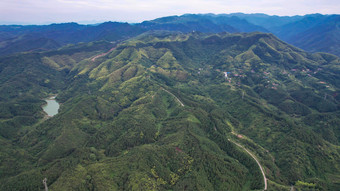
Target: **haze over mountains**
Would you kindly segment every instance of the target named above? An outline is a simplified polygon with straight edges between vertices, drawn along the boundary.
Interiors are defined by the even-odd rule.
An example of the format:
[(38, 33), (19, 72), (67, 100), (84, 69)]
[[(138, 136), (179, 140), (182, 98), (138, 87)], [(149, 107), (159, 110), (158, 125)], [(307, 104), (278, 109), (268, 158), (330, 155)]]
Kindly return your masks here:
[(3, 55), (24, 51), (49, 50), (71, 43), (84, 42), (88, 42), (96, 40), (107, 40), (111, 41), (122, 40), (129, 38), (150, 30), (165, 30), (187, 32), (195, 31), (215, 33), (216, 32), (228, 32), (232, 33), (239, 32), (261, 32), (272, 33), (287, 42), (307, 51), (316, 52), (326, 52), (340, 56), (340, 46), (339, 31), (340, 15), (328, 15), (314, 14), (302, 16), (271, 16), (263, 14), (249, 14), (235, 13), (233, 14), (221, 14), (217, 15), (211, 14), (188, 14), (180, 16), (175, 16), (165, 17), (132, 25), (132, 24), (112, 22), (103, 23), (98, 25), (81, 25), (74, 23), (57, 24), (38, 26), (26, 26), (2, 25), (0, 28), (1, 39), (0, 48), (0, 54)]
[[(161, 18), (136, 24), (109, 22), (96, 25), (82, 25), (71, 23), (42, 26), (1, 26), (0, 89), (0, 190), (44, 190), (42, 180), (46, 177), (49, 190), (265, 190), (282, 191), (295, 190), (340, 190), (340, 57), (329, 53), (338, 54), (339, 15), (313, 15), (286, 17), (238, 13), (226, 15), (197, 15), (191, 14)], [(55, 94), (60, 105), (59, 114), (48, 118), (41, 108), (45, 98)], [(298, 44), (308, 47), (317, 53), (304, 51)], [(289, 45), (289, 40), (298, 47)]]

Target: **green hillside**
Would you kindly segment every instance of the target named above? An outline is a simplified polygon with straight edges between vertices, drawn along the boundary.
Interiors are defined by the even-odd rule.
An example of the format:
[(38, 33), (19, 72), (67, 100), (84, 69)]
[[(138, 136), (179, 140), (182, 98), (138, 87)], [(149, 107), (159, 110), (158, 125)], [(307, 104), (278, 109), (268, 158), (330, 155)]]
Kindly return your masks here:
[[(260, 190), (264, 188), (263, 176), (257, 163), (244, 147), (258, 159), (268, 180), (268, 190), (289, 190), (292, 184), (296, 190), (338, 190), (340, 186), (340, 110), (340, 61), (338, 57), (322, 53), (310, 54), (284, 43), (271, 34), (262, 33), (236, 34), (222, 33), (218, 34), (155, 32), (149, 32), (119, 44), (96, 42), (66, 47), (57, 51), (18, 55), (0, 58), (0, 141), (3, 145), (0, 149), (0, 190), (44, 190), (42, 180), (46, 177), (49, 190)], [(52, 94), (58, 94), (57, 99), (62, 104), (59, 113), (51, 118), (44, 117), (41, 107), (44, 98)], [(94, 56), (106, 52), (100, 57)]]

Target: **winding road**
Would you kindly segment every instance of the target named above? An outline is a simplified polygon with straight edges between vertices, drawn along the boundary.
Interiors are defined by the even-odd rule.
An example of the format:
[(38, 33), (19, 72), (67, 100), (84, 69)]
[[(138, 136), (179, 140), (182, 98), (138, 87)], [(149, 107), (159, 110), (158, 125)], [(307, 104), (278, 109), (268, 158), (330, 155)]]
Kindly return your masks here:
[(184, 106), (184, 105), (174, 94), (163, 88), (160, 88), (165, 91), (171, 95), (176, 98), (176, 100), (180, 103), (183, 108)]
[(91, 61), (95, 61), (96, 59), (104, 56), (113, 51), (116, 47), (112, 47), (114, 48), (111, 48), (108, 52), (100, 54), (92, 58)]
[[(244, 150), (255, 160), (260, 169), (263, 176), (264, 182), (264, 189), (263, 189), (264, 191), (267, 190), (267, 180), (266, 176), (264, 172), (264, 169), (260, 163), (257, 159), (254, 154), (253, 154), (243, 146), (241, 144), (237, 143), (230, 139), (228, 139), (228, 140)], [(180, 103), (183, 108), (184, 106), (184, 104), (180, 101), (181, 100), (174, 95), (174, 94), (163, 88), (160, 88), (165, 91), (171, 95), (176, 98), (176, 100)], [(234, 131), (233, 134), (235, 134)]]
[(255, 156), (256, 155), (254, 155), (248, 150), (244, 147), (238, 143), (235, 142), (230, 139), (227, 139), (231, 142), (235, 144), (247, 152), (257, 163), (262, 173), (264, 181), (264, 185), (265, 185), (263, 190), (267, 190), (267, 179), (264, 172), (263, 168)]

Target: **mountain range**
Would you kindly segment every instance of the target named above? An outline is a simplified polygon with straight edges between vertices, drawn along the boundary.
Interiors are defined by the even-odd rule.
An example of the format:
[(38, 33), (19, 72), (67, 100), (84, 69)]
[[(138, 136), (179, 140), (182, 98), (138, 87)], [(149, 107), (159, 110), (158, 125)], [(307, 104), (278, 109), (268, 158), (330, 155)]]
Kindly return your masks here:
[(93, 25), (80, 25), (76, 23), (71, 23), (44, 25), (30, 25), (26, 26), (16, 25), (4, 25), (0, 26), (0, 55), (7, 55), (18, 52), (27, 51), (53, 50), (68, 44), (72, 44), (80, 42), (88, 42), (96, 40), (103, 40), (114, 41), (125, 40), (131, 37), (134, 37), (147, 31), (158, 30), (189, 32), (193, 31), (214, 33), (219, 32), (227, 32), (231, 33), (242, 32), (262, 32), (271, 33), (283, 40), (306, 51), (315, 52), (326, 52), (340, 56), (340, 46), (339, 31), (340, 15), (329, 15), (313, 14), (301, 16), (271, 16), (263, 14), (252, 14), (234, 13), (232, 14), (187, 14), (180, 16), (170, 16), (135, 24), (111, 22)]
[[(54, 50), (25, 52), (0, 57), (0, 181), (0, 190), (44, 190), (42, 180), (46, 177), (49, 190), (264, 190), (340, 190), (340, 184), (340, 61), (339, 57), (326, 53), (314, 53), (306, 52), (283, 41), (268, 32), (270, 22), (265, 20), (268, 16), (258, 15), (257, 23), (265, 23), (266, 28), (247, 22), (247, 15), (242, 15), (246, 18), (237, 18), (233, 15), (198, 15), (190, 15), (163, 18), (134, 25), (119, 23), (106, 23), (96, 26), (83, 26), (75, 24), (64, 24), (68, 32), (52, 40), (60, 45), (77, 42), (76, 37), (100, 41), (75, 43)], [(49, 118), (42, 112), (43, 99), (55, 94), (61, 107), (57, 115)], [(279, 23), (287, 26), (306, 17), (289, 17), (280, 19), (273, 28), (278, 27)], [(56, 25), (43, 26), (45, 38), (50, 39)], [(19, 38), (23, 29), (11, 28), (17, 33), (7, 31), (10, 38)], [(97, 27), (103, 27), (102, 33), (84, 32), (93, 30)], [(232, 20), (238, 20), (237, 26), (226, 25)], [(74, 28), (79, 28), (79, 35), (73, 36)], [(121, 26), (126, 28), (125, 33), (119, 33)], [(267, 32), (248, 32), (261, 29)], [(41, 30), (22, 27), (35, 32)], [(196, 29), (205, 27), (204, 33)], [(320, 16), (332, 18), (336, 16)]]

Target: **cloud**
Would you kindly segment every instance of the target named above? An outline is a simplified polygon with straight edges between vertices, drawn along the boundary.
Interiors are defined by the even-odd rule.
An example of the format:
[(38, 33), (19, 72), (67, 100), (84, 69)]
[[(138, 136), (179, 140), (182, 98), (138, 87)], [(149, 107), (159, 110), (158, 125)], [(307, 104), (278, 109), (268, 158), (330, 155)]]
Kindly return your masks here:
[(36, 23), (49, 21), (54, 22), (66, 22), (86, 20), (105, 20), (124, 21), (137, 22), (152, 19), (159, 17), (171, 15), (178, 15), (188, 13), (231, 13), (235, 12), (254, 13), (264, 13), (274, 15), (299, 15), (318, 12), (323, 14), (340, 13), (340, 6), (338, 6), (338, 0), (246, 0), (157, 0), (159, 1), (151, 0), (1, 0), (0, 5), (0, 21), (27, 22), (31, 22)]

